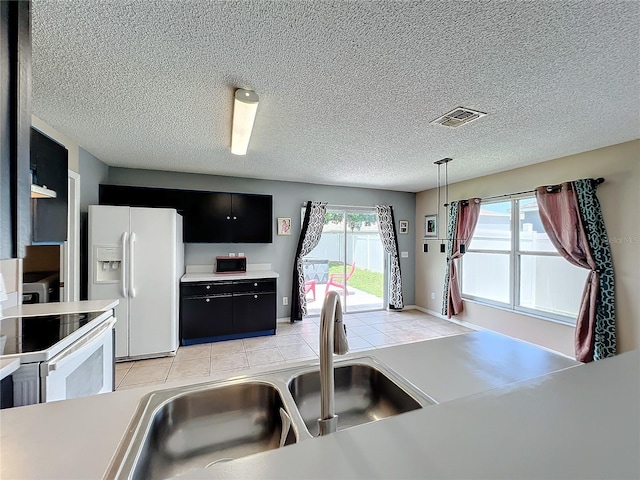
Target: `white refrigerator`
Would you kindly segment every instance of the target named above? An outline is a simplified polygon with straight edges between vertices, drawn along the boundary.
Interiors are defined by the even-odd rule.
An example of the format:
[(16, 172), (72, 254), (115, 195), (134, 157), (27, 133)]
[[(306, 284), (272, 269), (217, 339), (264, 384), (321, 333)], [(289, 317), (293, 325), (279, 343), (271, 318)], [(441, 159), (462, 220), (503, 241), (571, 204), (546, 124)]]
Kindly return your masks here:
[(179, 281), (184, 272), (184, 247), (182, 239), (182, 218), (174, 209), (93, 205), (89, 207), (88, 228), (89, 269), (88, 276), (88, 298), (92, 300), (118, 298), (120, 302), (116, 309), (116, 338), (115, 355), (117, 359), (134, 358), (147, 358), (175, 354), (179, 340)]

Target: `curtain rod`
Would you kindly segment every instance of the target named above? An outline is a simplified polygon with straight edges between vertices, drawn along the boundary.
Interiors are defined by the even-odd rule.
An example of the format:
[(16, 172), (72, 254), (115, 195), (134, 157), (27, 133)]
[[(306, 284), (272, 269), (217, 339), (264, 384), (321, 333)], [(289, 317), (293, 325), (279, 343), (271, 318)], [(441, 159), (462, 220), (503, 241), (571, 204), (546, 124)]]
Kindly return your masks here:
[[(347, 208), (364, 209), (375, 209), (375, 205), (373, 206), (366, 206), (346, 205), (339, 205), (331, 204), (327, 203), (327, 208), (342, 208), (349, 209)], [(301, 206), (306, 207), (307, 202), (303, 202)]]
[[(530, 190), (513, 193), (508, 194), (485, 197), (481, 198), (481, 200), (488, 200), (519, 195), (530, 193), (534, 193), (537, 189), (532, 189), (534, 190)], [(592, 179), (592, 181), (596, 187), (601, 184), (605, 182), (604, 178), (601, 177), (596, 179)], [(562, 186), (559, 183), (558, 185), (551, 185), (547, 187), (547, 191), (552, 191)], [(469, 200), (461, 200), (465, 202)]]

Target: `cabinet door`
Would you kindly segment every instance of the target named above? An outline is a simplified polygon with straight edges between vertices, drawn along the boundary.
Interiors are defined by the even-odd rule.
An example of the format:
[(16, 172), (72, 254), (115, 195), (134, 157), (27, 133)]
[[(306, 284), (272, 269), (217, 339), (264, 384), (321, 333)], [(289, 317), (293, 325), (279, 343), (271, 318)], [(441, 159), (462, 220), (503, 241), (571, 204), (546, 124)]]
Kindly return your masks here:
[(233, 299), (233, 325), (235, 333), (244, 333), (268, 330), (274, 330), (276, 327), (276, 293), (252, 293), (234, 294)]
[(191, 191), (190, 196), (189, 205), (185, 207), (184, 238), (184, 243), (230, 243), (232, 239), (231, 225), (233, 220), (231, 212), (231, 194), (226, 193), (206, 192), (195, 192)]
[(31, 129), (31, 167), (34, 173), (34, 183), (45, 185), (50, 189), (56, 191), (56, 198), (38, 199), (32, 199), (32, 217), (33, 241), (37, 243), (63, 243), (67, 238), (68, 173), (68, 153), (66, 148), (36, 130)]
[(233, 305), (233, 299), (231, 294), (216, 296), (186, 297), (182, 299), (181, 318), (181, 337), (183, 341), (187, 340), (213, 337), (233, 333), (232, 311)]
[(272, 229), (273, 224), (272, 209), (272, 196), (266, 195), (232, 194), (233, 243), (271, 243), (273, 234)]
[(26, 257), (25, 247), (31, 243), (30, 183), (29, 174), (29, 153), (31, 114), (31, 47), (30, 2), (9, 2), (1, 1), (0, 6), (0, 259), (17, 258)]

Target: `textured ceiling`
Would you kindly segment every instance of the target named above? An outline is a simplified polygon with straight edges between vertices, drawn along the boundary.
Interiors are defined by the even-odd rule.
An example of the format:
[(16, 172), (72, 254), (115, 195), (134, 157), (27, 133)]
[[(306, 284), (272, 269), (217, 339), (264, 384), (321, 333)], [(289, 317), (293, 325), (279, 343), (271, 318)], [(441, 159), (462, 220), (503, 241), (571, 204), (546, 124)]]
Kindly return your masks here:
[[(436, 160), (452, 156), (448, 178), (453, 182), (640, 138), (640, 1), (514, 2), (215, 1), (123, 0), (33, 0), (33, 113), (74, 140), (108, 165), (412, 191), (436, 186)], [(247, 156), (240, 157), (229, 152), (233, 92), (238, 87), (256, 90), (261, 99)], [(428, 123), (458, 105), (489, 113), (478, 121), (452, 130)]]

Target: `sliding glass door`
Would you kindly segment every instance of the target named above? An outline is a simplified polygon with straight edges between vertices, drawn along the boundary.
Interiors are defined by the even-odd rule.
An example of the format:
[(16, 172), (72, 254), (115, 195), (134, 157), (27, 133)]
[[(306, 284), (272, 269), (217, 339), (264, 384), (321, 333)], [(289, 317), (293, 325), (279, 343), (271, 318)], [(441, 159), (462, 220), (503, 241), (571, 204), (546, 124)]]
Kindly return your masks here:
[(328, 205), (322, 235), (319, 243), (303, 260), (308, 315), (319, 315), (326, 294), (330, 291), (339, 292), (344, 313), (382, 309), (385, 304), (386, 255), (380, 238), (375, 208), (335, 207)]

